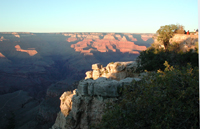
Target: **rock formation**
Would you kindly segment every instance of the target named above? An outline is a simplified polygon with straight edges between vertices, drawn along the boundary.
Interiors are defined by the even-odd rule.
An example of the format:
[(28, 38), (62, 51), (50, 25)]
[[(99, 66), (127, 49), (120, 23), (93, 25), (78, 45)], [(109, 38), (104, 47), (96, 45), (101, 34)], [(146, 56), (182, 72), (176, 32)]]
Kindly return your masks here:
[(144, 41), (146, 41), (154, 36), (152, 35), (154, 34), (143, 34), (142, 36), (141, 34), (141, 39)]
[[(88, 79), (84, 80), (79, 83), (78, 88), (73, 94), (69, 94), (66, 92), (60, 97), (61, 103), (61, 107), (60, 105), (61, 110), (62, 111), (57, 114), (57, 118), (55, 123), (52, 127), (52, 129), (87, 129), (91, 126), (96, 124), (99, 123), (102, 117), (106, 103), (110, 102), (112, 103), (117, 101), (121, 94), (120, 89), (122, 87), (130, 84), (134, 78), (128, 78), (118, 81), (101, 77), (96, 80)], [(135, 78), (135, 80), (140, 80), (137, 78)]]
[(196, 44), (198, 41), (198, 35), (193, 35), (179, 34), (175, 34), (173, 38), (170, 39), (170, 43), (172, 44), (174, 42), (181, 44), (180, 45), (181, 50), (186, 51), (190, 50), (191, 49), (195, 50)]
[(16, 50), (16, 51), (25, 52), (29, 54), (31, 56), (33, 56), (38, 53), (36, 50), (33, 49), (35, 48), (29, 48), (32, 49), (34, 50), (27, 50), (21, 49), (22, 48), (18, 45), (15, 46)]
[(18, 33), (14, 32), (12, 34), (16, 37), (20, 38), (20, 35)]
[[(133, 40), (134, 41), (138, 41), (137, 39), (132, 36), (134, 35), (128, 34), (128, 36), (129, 42), (124, 35), (110, 33), (105, 35), (95, 34), (90, 33), (89, 35), (69, 35), (72, 36), (67, 39), (68, 42), (72, 42), (79, 41), (75, 44), (72, 44), (71, 47), (75, 49), (75, 51), (82, 53), (85, 55), (93, 55), (92, 51), (105, 52), (110, 52), (108, 51), (126, 53), (135, 54), (139, 55), (139, 51), (141, 51), (146, 50), (146, 46), (141, 46), (134, 44)], [(151, 35), (143, 35), (143, 39), (144, 38), (148, 39), (151, 38)], [(102, 37), (102, 39), (99, 38)], [(148, 40), (143, 40), (146, 41)]]
[[(133, 80), (138, 81), (141, 79), (137, 78), (133, 78), (124, 76), (120, 78), (111, 76), (114, 78), (118, 78), (117, 80), (113, 80), (109, 78), (103, 77), (98, 77), (95, 75), (90, 74), (90, 76), (94, 77), (97, 79), (95, 80), (91, 79), (87, 79), (80, 81), (77, 89), (73, 91), (73, 93), (68, 92), (64, 92), (60, 98), (61, 102), (60, 106), (61, 110), (57, 115), (57, 118), (54, 125), (53, 124), (52, 129), (87, 129), (94, 125), (98, 124), (102, 118), (102, 116), (104, 113), (104, 109), (106, 105), (107, 102), (113, 103), (118, 101), (121, 95), (121, 90), (125, 86), (130, 85), (130, 84)], [(134, 68), (136, 63), (132, 62), (116, 62), (114, 63), (108, 64), (106, 68), (103, 68), (101, 64), (96, 64), (92, 65), (93, 72), (94, 71), (98, 73), (99, 72), (104, 69), (108, 68), (109, 73), (112, 73), (119, 72), (118, 74), (127, 73), (131, 72)]]
[[(180, 45), (180, 49), (185, 52), (186, 51), (190, 50), (191, 49), (195, 50), (196, 44), (198, 41), (198, 35), (193, 35), (179, 34), (175, 34), (169, 41), (170, 44), (177, 43)], [(164, 45), (162, 44), (158, 41), (157, 40), (156, 36), (153, 44), (153, 46), (155, 46), (159, 48), (164, 48)]]
[(2, 36), (1, 36), (0, 41), (7, 40)]
[(92, 65), (92, 71), (88, 71), (87, 70), (85, 79), (87, 79), (91, 78), (95, 80), (100, 77), (104, 77), (116, 80), (121, 80), (126, 78), (127, 77), (137, 77), (136, 73), (135, 75), (134, 72), (134, 71), (137, 66), (136, 62), (135, 61), (131, 61), (129, 62), (114, 62), (116, 63), (112, 62), (110, 63), (105, 67), (104, 67), (100, 64), (99, 63), (95, 64)]
[(5, 58), (5, 57), (0, 51), (0, 58)]

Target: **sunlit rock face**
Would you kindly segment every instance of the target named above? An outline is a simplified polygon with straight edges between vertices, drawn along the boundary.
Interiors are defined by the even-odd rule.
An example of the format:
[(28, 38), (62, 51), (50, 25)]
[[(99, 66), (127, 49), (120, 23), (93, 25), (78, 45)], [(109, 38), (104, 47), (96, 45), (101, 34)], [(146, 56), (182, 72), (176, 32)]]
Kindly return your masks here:
[(174, 35), (174, 37), (170, 39), (170, 43), (174, 43), (175, 42), (180, 44), (180, 49), (184, 51), (189, 51), (190, 49), (195, 50), (196, 45), (198, 41), (198, 35), (191, 35), (181, 34), (178, 34)]
[(134, 70), (135, 70), (137, 66), (136, 62), (132, 61), (129, 62), (113, 62), (109, 63), (106, 67), (104, 67), (100, 64), (99, 63), (95, 64), (92, 65), (92, 71), (88, 71), (87, 70), (85, 79), (90, 79), (90, 78), (95, 80), (99, 78), (100, 77), (111, 78), (109, 79), (120, 80), (125, 79), (127, 77), (135, 77), (138, 75), (134, 74)]
[(0, 58), (5, 58), (5, 57), (1, 52), (0, 54)]
[(20, 35), (18, 33), (14, 32), (12, 34), (16, 37), (20, 38)]
[(38, 53), (36, 50), (35, 51), (34, 48), (30, 48), (33, 49), (34, 50), (27, 50), (21, 49), (22, 48), (18, 45), (15, 46), (16, 50), (16, 51), (25, 52), (27, 53), (31, 56), (33, 56)]
[[(182, 50), (184, 52), (191, 50), (189, 49), (195, 50), (196, 47), (198, 42), (198, 36), (197, 34), (195, 35), (177, 34), (175, 34), (169, 41), (170, 44), (178, 43), (180, 48), (180, 50)], [(160, 48), (164, 48), (164, 45), (156, 39), (158, 38), (156, 36), (154, 41), (155, 41), (153, 44), (154, 46)]]
[[(120, 89), (130, 84), (133, 80), (136, 81), (140, 81), (141, 79), (137, 77), (127, 77), (127, 75), (131, 76), (129, 72), (133, 72), (135, 68), (135, 63), (133, 62), (116, 62), (114, 63), (109, 64), (105, 67), (104, 67), (99, 63), (93, 64), (92, 66), (92, 70), (94, 71), (90, 71), (86, 72), (86, 75), (90, 76), (91, 78), (80, 81), (77, 89), (72, 92), (74, 93), (68, 92), (64, 92), (60, 98), (61, 102), (60, 107), (61, 111), (57, 114), (57, 118), (54, 125), (53, 124), (52, 129), (88, 129), (92, 125), (98, 124), (101, 120), (104, 113), (104, 110), (107, 102), (113, 103), (117, 102), (121, 95), (122, 94)], [(108, 73), (116, 73), (116, 74), (109, 78), (104, 77), (91, 74), (95, 71), (99, 74), (98, 72), (106, 71), (104, 70), (108, 70)], [(91, 79), (95, 76), (96, 80)]]
[(153, 34), (142, 34), (141, 37), (144, 41), (146, 41), (151, 38), (152, 38)]
[[(82, 53), (85, 55), (93, 55), (92, 52), (93, 51), (104, 52), (110, 52), (108, 51), (116, 52), (118, 51), (124, 53), (139, 54), (139, 51), (143, 51), (146, 50), (146, 46), (141, 46), (134, 44), (134, 41), (138, 41), (137, 39), (132, 36), (134, 35), (127, 35), (128, 39), (129, 37), (129, 42), (124, 35), (122, 37), (120, 34), (116, 34), (108, 33), (110, 34), (102, 35), (93, 35), (91, 34), (86, 37), (83, 35), (71, 35), (67, 40), (71, 42), (72, 38), (74, 42), (76, 39), (78, 42), (76, 44), (72, 44), (71, 47), (75, 49), (75, 51)], [(142, 35), (142, 39), (145, 41), (146, 41), (151, 38), (152, 35)], [(78, 41), (78, 37), (79, 38), (79, 39), (82, 38), (84, 39), (81, 41)], [(99, 38), (102, 37), (101, 39)]]
[(7, 40), (2, 36), (1, 36), (0, 41)]

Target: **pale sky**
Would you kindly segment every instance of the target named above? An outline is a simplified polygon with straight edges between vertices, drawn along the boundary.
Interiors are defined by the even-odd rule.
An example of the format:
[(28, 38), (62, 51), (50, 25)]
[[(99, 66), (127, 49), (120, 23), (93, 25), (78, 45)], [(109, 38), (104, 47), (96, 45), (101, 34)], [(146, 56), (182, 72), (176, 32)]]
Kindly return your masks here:
[(0, 0), (0, 32), (117, 32), (140, 33), (155, 33), (160, 27), (160, 26), (172, 24), (179, 24), (184, 26), (186, 31), (188, 30), (192, 31), (198, 28), (198, 0)]

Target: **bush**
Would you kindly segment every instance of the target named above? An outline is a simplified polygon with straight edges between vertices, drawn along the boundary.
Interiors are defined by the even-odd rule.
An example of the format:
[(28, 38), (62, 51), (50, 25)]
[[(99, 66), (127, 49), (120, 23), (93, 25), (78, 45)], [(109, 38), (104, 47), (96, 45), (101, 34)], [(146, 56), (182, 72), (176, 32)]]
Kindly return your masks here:
[(190, 129), (195, 129), (199, 128), (199, 72), (197, 67), (193, 68), (189, 64), (185, 67), (175, 69), (174, 67), (165, 62), (166, 67), (164, 71), (159, 70), (157, 73), (151, 73), (140, 82), (134, 82), (123, 90), (123, 99), (118, 103), (113, 106), (113, 108), (107, 108), (101, 122), (97, 128), (105, 129), (109, 128), (110, 129), (140, 129), (138, 128), (145, 129), (158, 129), (183, 129), (181, 128)]
[(195, 52), (192, 50), (185, 52), (183, 52), (181, 51), (178, 43), (173, 43), (168, 46), (168, 51), (166, 51), (162, 49), (157, 49), (153, 47), (150, 48), (145, 51), (140, 52), (140, 54), (136, 60), (138, 65), (136, 72), (142, 72), (145, 70), (152, 71), (156, 71), (159, 69), (164, 70), (165, 67), (162, 65), (165, 61), (169, 62), (169, 64), (175, 67), (178, 66), (185, 66), (188, 64), (186, 63), (191, 63), (192, 67), (197, 67), (198, 65), (198, 50)]

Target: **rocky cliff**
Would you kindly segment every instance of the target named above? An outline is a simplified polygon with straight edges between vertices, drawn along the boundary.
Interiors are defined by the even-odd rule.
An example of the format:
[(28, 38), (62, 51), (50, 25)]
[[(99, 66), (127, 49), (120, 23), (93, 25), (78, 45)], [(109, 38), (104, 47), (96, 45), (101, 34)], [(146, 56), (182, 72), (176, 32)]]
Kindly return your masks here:
[[(129, 70), (135, 69), (135, 63), (133, 62), (117, 62), (109, 64), (104, 69), (101, 64), (96, 64), (92, 65), (93, 72), (95, 70), (99, 71), (107, 69), (109, 72), (109, 74), (113, 73), (117, 73), (110, 76), (104, 76), (106, 77), (98, 76), (98, 77), (94, 75), (89, 79), (88, 78), (88, 74), (85, 80), (80, 81), (77, 89), (72, 92), (74, 93), (68, 92), (64, 92), (60, 98), (61, 102), (60, 105), (61, 111), (57, 114), (57, 118), (54, 125), (53, 124), (52, 129), (87, 129), (92, 126), (95, 125), (100, 122), (101, 119), (104, 112), (105, 107), (107, 102), (113, 103), (118, 101), (121, 95), (121, 89), (125, 86), (129, 85), (133, 80), (139, 81), (141, 79), (132, 76), (128, 74)], [(124, 73), (130, 77), (125, 76), (118, 78), (119, 73), (120, 74), (124, 75)]]

